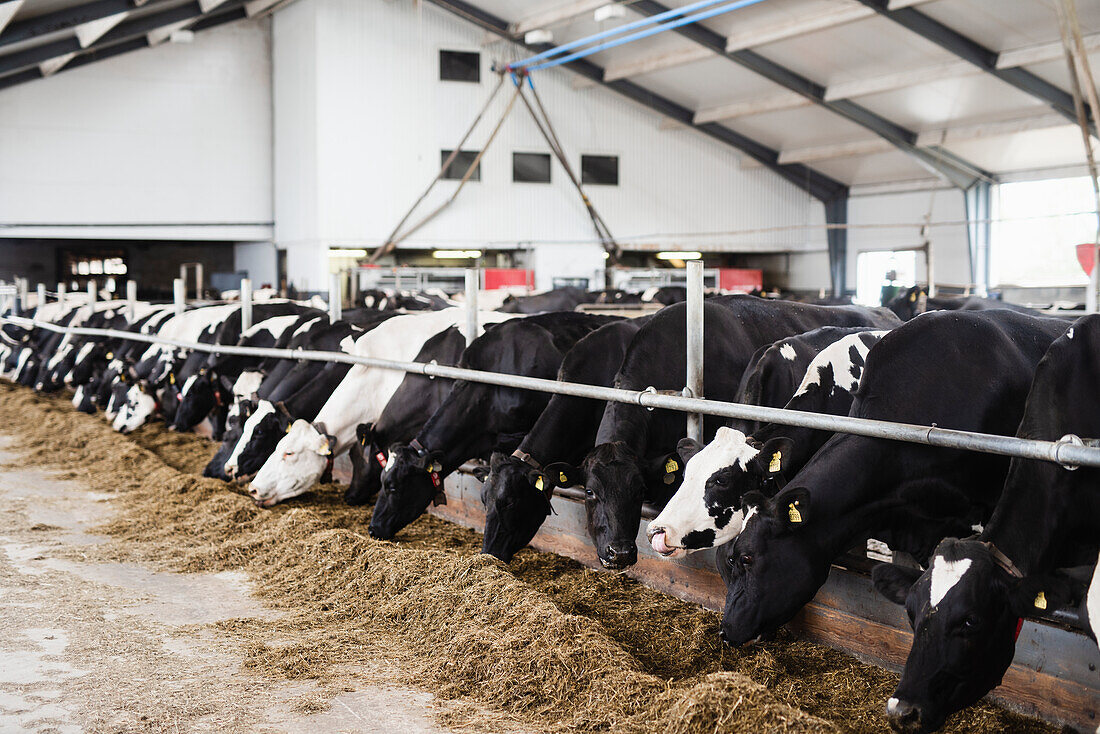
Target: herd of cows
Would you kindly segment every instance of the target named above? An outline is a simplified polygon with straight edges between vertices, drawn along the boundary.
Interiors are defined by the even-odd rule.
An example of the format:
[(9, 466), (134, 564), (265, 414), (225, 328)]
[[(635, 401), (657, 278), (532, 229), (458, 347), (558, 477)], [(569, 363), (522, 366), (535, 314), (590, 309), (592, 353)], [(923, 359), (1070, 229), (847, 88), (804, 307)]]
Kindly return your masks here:
[[(824, 584), (832, 561), (873, 536), (915, 564), (878, 564), (872, 577), (881, 594), (906, 608), (914, 631), (913, 649), (886, 715), (899, 732), (931, 731), (996, 687), (1010, 664), (1024, 615), (1077, 604), (1094, 629), (1100, 628), (1100, 491), (1095, 470), (778, 425), (706, 418), (705, 445), (687, 438), (685, 414), (613, 402), (441, 379), (362, 365), (221, 355), (113, 338), (73, 336), (6, 323), (0, 331), (0, 375), (45, 393), (71, 388), (77, 409), (100, 412), (123, 434), (158, 419), (180, 431), (199, 430), (222, 442), (205, 475), (244, 483), (258, 505), (270, 507), (329, 479), (335, 458), (348, 454), (352, 468), (347, 503), (374, 503), (370, 535), (389, 540), (443, 497), (443, 479), (474, 459), (486, 512), (483, 551), (506, 561), (530, 542), (550, 512), (556, 487), (583, 487), (591, 538), (603, 566), (618, 570), (635, 563), (643, 502), (661, 509), (645, 530), (654, 551), (669, 558), (714, 546), (727, 594), (720, 635), (732, 646), (767, 637), (793, 618)], [(933, 300), (914, 288), (883, 308), (811, 304), (741, 295), (710, 296), (704, 303), (706, 397), (718, 400), (1046, 440), (1100, 438), (1100, 315), (1069, 321), (982, 299)], [(254, 326), (243, 331), (238, 304), (194, 307), (177, 316), (171, 306), (139, 303), (133, 322), (123, 302), (38, 306), (30, 315), (55, 324), (105, 327), (198, 343), (332, 351), (636, 390), (679, 391), (684, 385), (686, 305), (680, 288), (645, 294), (665, 308), (635, 319), (573, 311), (578, 302), (598, 299), (561, 291), (517, 300), (478, 315), (481, 332), (467, 347), (465, 311), (438, 297), (371, 294), (335, 323), (320, 311), (286, 300), (254, 305)], [(598, 300), (629, 303), (628, 295), (604, 291)]]

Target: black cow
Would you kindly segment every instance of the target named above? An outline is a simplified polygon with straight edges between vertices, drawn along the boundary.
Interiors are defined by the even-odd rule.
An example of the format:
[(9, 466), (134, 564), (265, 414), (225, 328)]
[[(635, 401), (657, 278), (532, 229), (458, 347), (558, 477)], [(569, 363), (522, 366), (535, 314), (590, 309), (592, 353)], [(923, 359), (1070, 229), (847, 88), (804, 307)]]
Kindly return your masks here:
[(538, 314), (552, 312), (573, 311), (577, 305), (593, 302), (594, 297), (582, 289), (573, 287), (561, 287), (542, 293), (529, 296), (515, 296), (509, 295), (497, 311), (509, 313)]
[[(673, 497), (647, 528), (647, 535), (655, 551), (668, 557), (730, 542), (741, 530), (743, 517), (741, 498), (755, 489), (771, 497), (782, 485), (785, 477), (793, 476), (832, 434), (828, 432), (769, 423), (730, 420), (730, 425), (719, 429), (713, 441), (704, 447), (690, 438), (681, 439), (676, 449), (685, 465), (683, 483)], [(869, 350), (886, 332), (863, 328), (824, 327), (799, 336), (784, 339), (758, 353), (759, 360), (742, 381), (737, 402), (834, 415), (847, 415)]]
[[(381, 475), (386, 463), (386, 449), (390, 444), (410, 442), (421, 429), (427, 420), (442, 404), (452, 387), (452, 381), (408, 373), (389, 401), (376, 422), (357, 425), (356, 443), (349, 452), (353, 467), (352, 479), (345, 493), (345, 501), (351, 505), (362, 505), (371, 500), (381, 488)], [(450, 327), (427, 340), (415, 358), (416, 362), (453, 366), (458, 364), (466, 345), (465, 338), (459, 327)]]
[[(510, 455), (495, 453), (491, 457), (490, 471), (481, 491), (486, 516), (482, 551), (507, 562), (523, 547), (528, 544), (550, 512), (550, 498), (555, 487), (575, 484), (579, 477), (569, 477), (570, 467), (578, 463), (592, 446), (605, 406), (605, 401), (555, 394), (515, 451)], [(566, 355), (558, 374), (559, 381), (610, 387), (632, 338), (650, 316), (605, 325), (582, 338)]]
[[(1003, 457), (839, 433), (829, 440), (773, 499), (754, 492), (744, 497), (745, 523), (736, 540), (718, 550), (718, 565), (728, 590), (721, 635), (734, 646), (772, 632), (790, 620), (825, 582), (832, 560), (870, 535), (887, 542), (892, 548), (924, 559), (940, 538), (967, 530), (972, 523), (985, 521), (997, 500), (1009, 465)], [(1012, 434), (1020, 420), (1035, 368), (1049, 344), (1067, 328), (1062, 320), (1031, 317), (1004, 309), (985, 312), (930, 312), (890, 332), (870, 352), (850, 416), (997, 434)]]
[[(636, 562), (636, 539), (643, 500), (662, 506), (677, 488), (683, 472), (674, 451), (687, 426), (684, 414), (672, 411), (650, 411), (637, 405), (614, 402), (607, 405), (596, 438), (597, 446), (588, 454), (577, 476), (583, 473), (589, 529), (602, 564), (609, 568), (622, 568)], [(770, 301), (743, 294), (706, 299), (704, 305), (705, 337), (706, 397), (718, 400), (734, 399), (743, 373), (754, 352), (763, 345), (825, 325), (891, 327), (899, 323), (891, 312), (857, 307), (820, 307), (781, 301)], [(680, 391), (685, 381), (685, 304), (675, 304), (660, 311), (634, 336), (615, 381), (616, 387), (639, 391), (648, 389)], [(706, 419), (706, 436), (713, 436), (721, 422), (716, 418)]]
[[(873, 569), (874, 585), (889, 599), (905, 606), (914, 631), (913, 645), (898, 688), (888, 704), (887, 714), (894, 729), (911, 733), (939, 729), (949, 715), (976, 702), (1000, 683), (1013, 658), (1022, 617), (1059, 606), (1072, 596), (1072, 585), (1054, 569), (1094, 562), (1100, 538), (1100, 469), (1082, 467), (1072, 471), (1050, 462), (1013, 458), (997, 508), (979, 536), (962, 540), (950, 538), (940, 543), (926, 572), (885, 564)], [(1017, 437), (1055, 442), (1069, 434), (1080, 437), (1100, 437), (1100, 406), (1095, 393), (1100, 374), (1100, 315), (1084, 316), (1051, 345), (1037, 368)], [(1094, 631), (1100, 628), (1100, 590), (1099, 586), (1089, 594), (1088, 617)]]
[[(456, 381), (446, 399), (410, 444), (392, 446), (369, 529), (373, 537), (388, 539), (421, 515), (442, 489), (442, 480), (468, 459), (485, 456), (495, 448), (505, 447), (512, 451), (548, 403), (549, 394), (464, 381)], [(586, 334), (617, 319), (572, 312), (546, 314), (507, 321), (490, 328), (466, 348), (459, 365), (467, 368), (549, 379), (554, 378), (567, 352)]]
[(1043, 315), (1036, 310), (998, 300), (974, 296), (964, 297), (929, 297), (924, 286), (913, 286), (890, 301), (886, 306), (897, 314), (903, 321), (907, 321), (924, 312), (940, 310), (982, 311), (996, 309), (1006, 309), (1035, 316)]

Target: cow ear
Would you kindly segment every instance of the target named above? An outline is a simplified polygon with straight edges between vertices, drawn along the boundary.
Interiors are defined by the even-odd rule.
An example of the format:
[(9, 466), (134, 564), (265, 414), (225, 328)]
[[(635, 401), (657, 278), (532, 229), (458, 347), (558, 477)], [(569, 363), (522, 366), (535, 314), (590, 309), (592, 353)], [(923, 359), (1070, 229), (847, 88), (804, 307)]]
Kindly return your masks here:
[(689, 462), (693, 456), (703, 449), (704, 445), (692, 438), (685, 437), (679, 440), (677, 444), (677, 453), (684, 463)]
[(218, 379), (223, 389), (230, 393), (232, 393), (234, 382), (225, 375), (220, 375)]
[(277, 401), (274, 405), (279, 414), (290, 423), (293, 423), (293, 418), (289, 412), (285, 405), (282, 401)]
[(652, 470), (659, 476), (662, 483), (666, 485), (672, 485), (678, 483), (682, 478), (685, 461), (677, 451), (657, 460)]
[(329, 456), (335, 451), (336, 440), (334, 436), (328, 435), (322, 432), (321, 439), (316, 449), (318, 454), (322, 456)]
[(777, 494), (774, 499), (773, 516), (782, 524), (790, 529), (797, 529), (808, 523), (811, 518), (810, 495), (807, 489), (803, 487), (786, 489)]
[(787, 467), (791, 457), (793, 446), (793, 441), (785, 437), (776, 437), (769, 440), (762, 445), (758, 453), (751, 461), (759, 474), (766, 477), (773, 477), (782, 474)]
[(359, 423), (356, 428), (356, 437), (359, 444), (364, 447), (369, 443), (370, 443), (373, 436), (373, 423)]
[(1021, 617), (1039, 615), (1070, 606), (1079, 600), (1081, 587), (1066, 576), (1059, 574), (1043, 574), (1029, 577), (1019, 580), (1008, 596), (1013, 613)]
[(483, 482), (486, 480), (490, 473), (490, 468), (483, 465), (479, 465), (472, 468), (472, 473), (478, 481)]
[(583, 476), (580, 470), (576, 467), (564, 462), (554, 462), (544, 467), (542, 474), (546, 481), (556, 487), (567, 487), (579, 485), (583, 483)]
[(922, 575), (920, 569), (905, 567), (890, 563), (885, 563), (875, 566), (872, 570), (872, 582), (877, 591), (888, 600), (899, 605), (904, 605), (911, 587)]

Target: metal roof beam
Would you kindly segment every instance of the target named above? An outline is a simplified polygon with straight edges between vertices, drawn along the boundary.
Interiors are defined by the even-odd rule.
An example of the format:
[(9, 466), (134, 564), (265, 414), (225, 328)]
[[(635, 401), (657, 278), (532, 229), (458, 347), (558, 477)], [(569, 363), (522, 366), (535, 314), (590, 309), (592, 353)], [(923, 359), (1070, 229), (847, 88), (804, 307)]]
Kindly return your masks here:
[[(114, 15), (132, 10), (136, 4), (130, 0), (97, 0), (91, 2), (10, 24), (4, 30), (4, 23), (0, 22), (0, 47), (33, 39), (41, 36), (60, 31), (74, 29), (81, 25), (94, 22)], [(0, 15), (5, 7), (0, 4)], [(16, 0), (17, 7), (21, 0)]]
[(615, 0), (574, 0), (564, 4), (525, 17), (509, 26), (509, 33), (514, 36), (521, 36), (530, 31), (570, 22), (589, 13), (593, 12), (600, 7), (611, 4)]
[[(572, 71), (613, 90), (675, 122), (688, 126), (739, 150), (780, 176), (816, 198), (825, 202), (847, 195), (847, 185), (815, 170), (799, 164), (783, 165), (778, 163), (778, 152), (717, 123), (695, 124), (692, 111), (666, 98), (627, 80), (605, 81), (603, 68), (583, 58), (563, 65)], [(546, 44), (525, 44), (513, 34), (508, 23), (502, 19), (475, 6), (465, 0), (430, 0), (428, 1), (487, 30), (536, 52), (541, 52), (551, 47)]]
[[(907, 29), (977, 67), (981, 70), (1044, 102), (1068, 119), (1077, 122), (1072, 95), (1023, 68), (997, 68), (998, 54), (940, 22), (912, 8), (891, 9), (888, 0), (858, 0), (865, 5)], [(1090, 128), (1096, 133), (1095, 119)]]
[(22, 6), (25, 0), (8, 0), (5, 2), (0, 2), (0, 32), (2, 32)]
[[(746, 68), (790, 90), (872, 132), (908, 154), (924, 167), (961, 188), (968, 188), (979, 180), (991, 180), (993, 175), (944, 151), (932, 151), (916, 147), (916, 134), (859, 105), (846, 100), (826, 101), (825, 87), (751, 50), (726, 51), (727, 40), (715, 31), (699, 24), (691, 24), (675, 28), (676, 32)], [(663, 13), (669, 9), (655, 0), (639, 0), (631, 5), (632, 9), (646, 16)]]
[[(159, 13), (143, 16), (137, 19), (119, 24), (104, 34), (91, 48), (98, 49), (140, 37), (144, 39), (147, 34), (159, 28), (181, 22), (198, 20), (202, 15), (200, 3), (196, 0), (185, 5), (175, 7)], [(58, 41), (37, 46), (25, 50), (0, 57), (0, 79), (26, 71), (52, 59), (71, 53), (79, 54), (84, 50), (76, 36)], [(239, 7), (244, 0), (233, 0), (217, 11), (219, 14), (227, 9)]]

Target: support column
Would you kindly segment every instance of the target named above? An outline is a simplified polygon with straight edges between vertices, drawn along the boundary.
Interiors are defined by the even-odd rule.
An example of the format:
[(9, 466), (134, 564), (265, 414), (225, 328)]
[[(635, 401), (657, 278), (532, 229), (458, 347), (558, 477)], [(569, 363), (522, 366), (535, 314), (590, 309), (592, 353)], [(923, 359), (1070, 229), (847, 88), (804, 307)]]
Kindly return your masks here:
[[(842, 297), (846, 290), (847, 250), (848, 230), (844, 227), (827, 229), (827, 239), (832, 293), (834, 297)], [(848, 201), (847, 191), (824, 203), (826, 223), (830, 225), (848, 225)]]
[(992, 183), (985, 181), (980, 181), (964, 191), (966, 213), (968, 224), (967, 231), (969, 247), (971, 282), (977, 286), (977, 295), (984, 297), (988, 295), (990, 276), (991, 210)]

